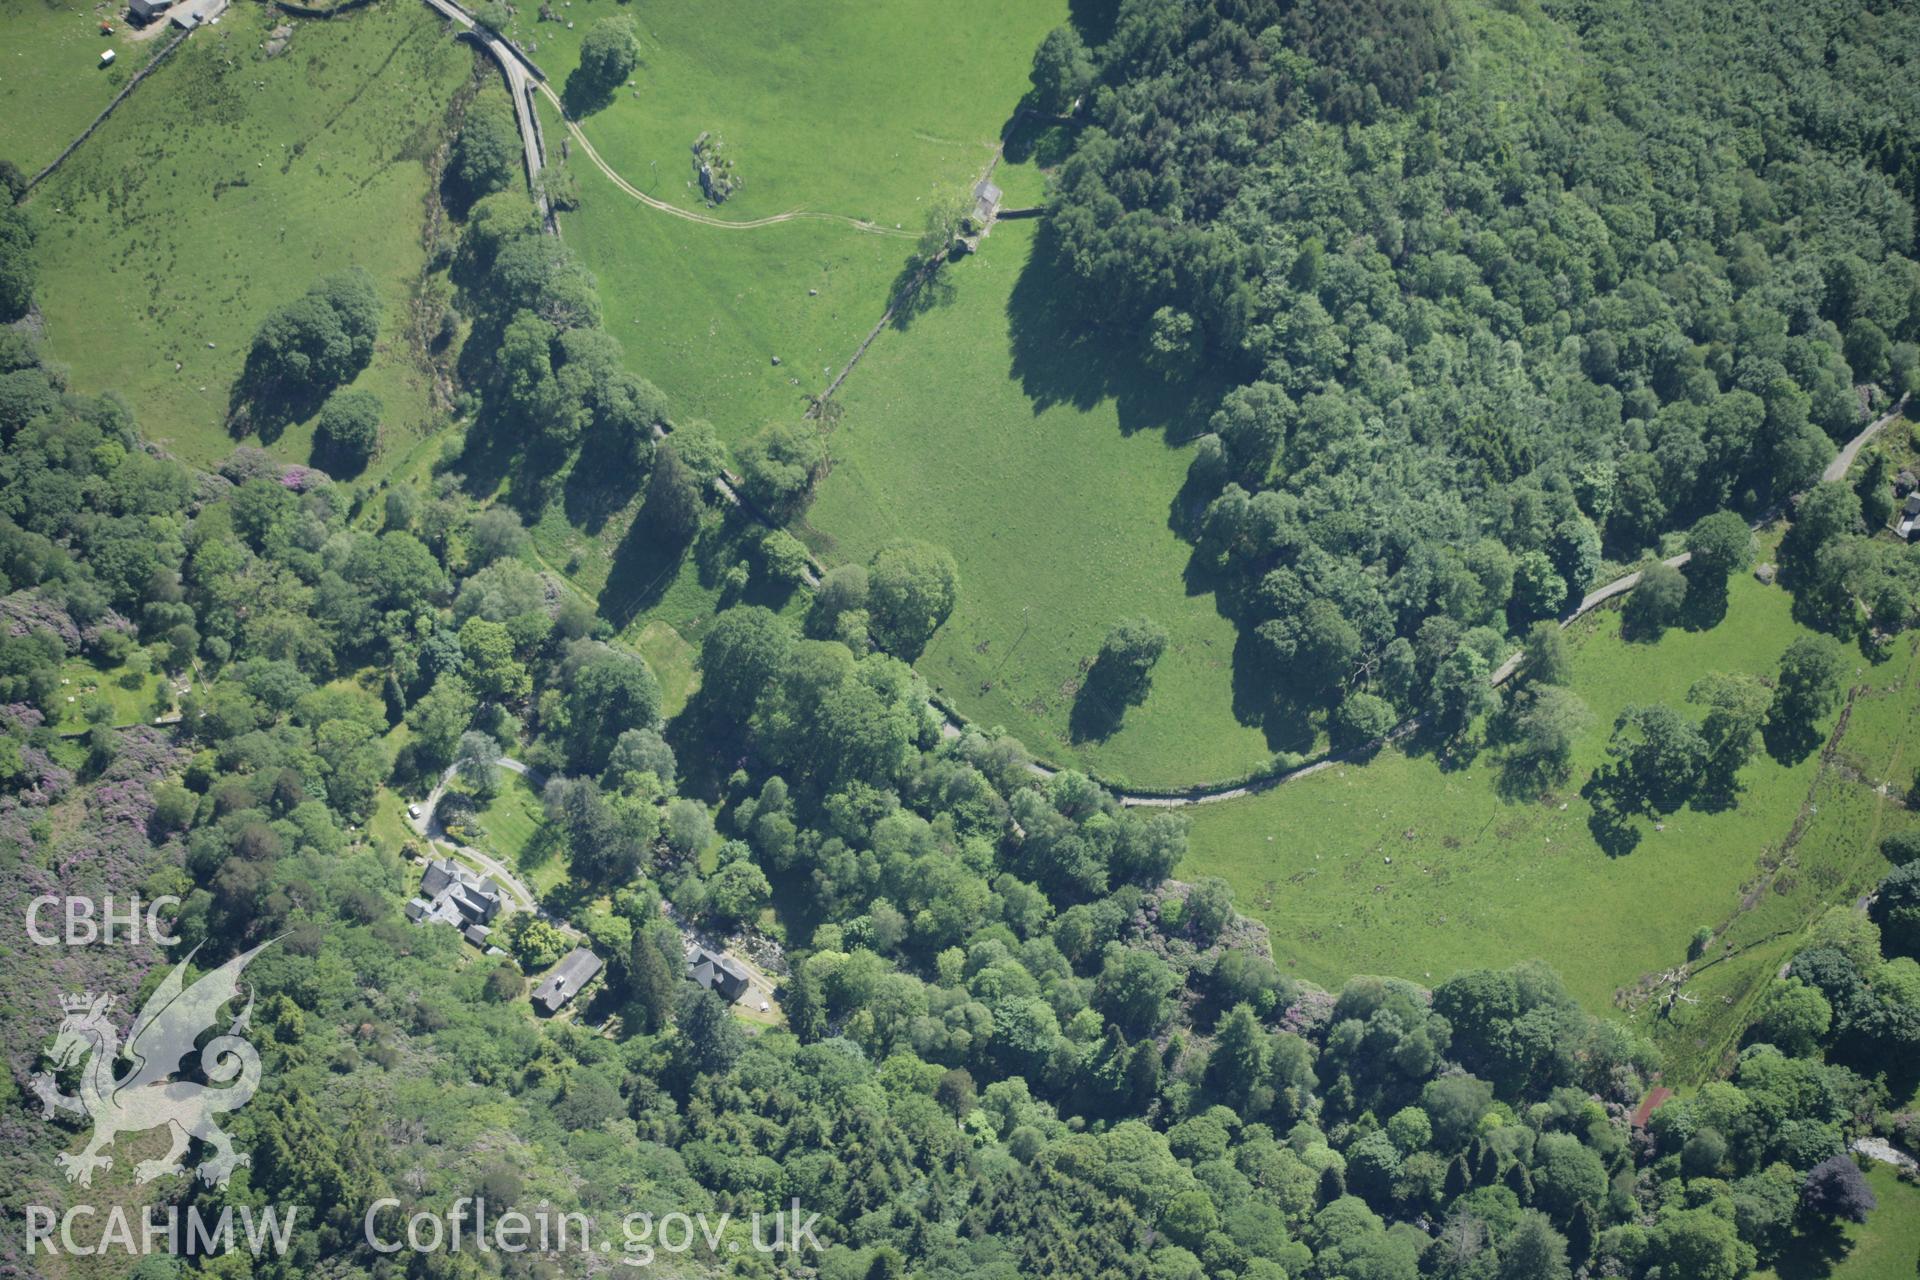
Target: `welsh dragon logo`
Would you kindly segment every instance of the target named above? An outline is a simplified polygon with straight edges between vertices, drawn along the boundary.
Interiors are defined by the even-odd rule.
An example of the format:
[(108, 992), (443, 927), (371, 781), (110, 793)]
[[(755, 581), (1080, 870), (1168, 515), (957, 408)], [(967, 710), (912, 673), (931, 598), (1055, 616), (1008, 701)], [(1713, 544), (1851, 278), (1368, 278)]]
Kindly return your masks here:
[[(61, 1094), (52, 1071), (42, 1071), (30, 1082), (49, 1119), (62, 1111), (89, 1116), (95, 1126), (84, 1149), (56, 1157), (70, 1182), (89, 1187), (95, 1169), (111, 1169), (113, 1158), (102, 1153), (118, 1135), (166, 1126), (172, 1145), (162, 1157), (135, 1165), (137, 1183), (187, 1171), (182, 1161), (193, 1138), (213, 1148), (213, 1156), (199, 1164), (198, 1174), (208, 1185), (225, 1186), (234, 1168), (250, 1163), (216, 1122), (217, 1115), (243, 1106), (254, 1095), (262, 1075), (259, 1054), (244, 1037), (252, 1010), (252, 995), (225, 1032), (211, 1039), (198, 1053), (200, 1072), (210, 1084), (174, 1079), (202, 1033), (214, 1025), (222, 1008), (238, 997), (240, 973), (268, 943), (262, 943), (186, 986), (185, 972), (198, 948), (181, 962), (150, 996), (129, 1030), (124, 1049), (108, 1014), (116, 997), (89, 993), (61, 997), (64, 1018), (47, 1056), (62, 1070), (85, 1057), (77, 1095)], [(132, 1061), (124, 1076), (119, 1075), (122, 1056)]]

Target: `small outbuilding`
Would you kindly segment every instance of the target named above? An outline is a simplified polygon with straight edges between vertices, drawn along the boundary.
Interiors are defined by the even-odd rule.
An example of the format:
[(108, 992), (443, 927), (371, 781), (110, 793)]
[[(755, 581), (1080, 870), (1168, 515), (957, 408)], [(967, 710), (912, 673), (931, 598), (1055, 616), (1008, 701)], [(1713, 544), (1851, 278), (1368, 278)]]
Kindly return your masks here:
[(973, 189), (974, 202), (973, 211), (973, 219), (978, 227), (984, 228), (993, 220), (997, 213), (1003, 197), (1003, 191), (989, 180), (983, 178)]
[(548, 1015), (554, 1014), (571, 1001), (600, 971), (602, 963), (594, 953), (582, 946), (568, 953), (547, 975), (536, 988), (531, 998), (536, 1008)]
[(1902, 538), (1910, 541), (1920, 538), (1920, 492), (1908, 496), (1901, 509), (1897, 527), (1897, 531)]
[(137, 23), (144, 25), (162, 16), (171, 5), (173, 0), (130, 0), (128, 10), (130, 18)]
[(115, 61), (116, 51), (112, 49), (107, 49), (100, 54), (99, 65), (103, 67), (110, 65)]

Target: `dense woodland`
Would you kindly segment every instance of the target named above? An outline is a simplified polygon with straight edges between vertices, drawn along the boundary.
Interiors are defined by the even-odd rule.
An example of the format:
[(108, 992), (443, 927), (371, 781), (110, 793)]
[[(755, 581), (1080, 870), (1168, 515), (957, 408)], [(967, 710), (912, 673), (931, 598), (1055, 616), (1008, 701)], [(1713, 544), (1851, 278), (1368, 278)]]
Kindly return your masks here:
[[(728, 526), (721, 446), (623, 365), (586, 273), (491, 171), (479, 112), (448, 168), (465, 436), (426, 485), (370, 493), (248, 447), (202, 473), (141, 442), (137, 405), (73, 392), (21, 329), (0, 330), (0, 872), (8, 901), (51, 890), (174, 892), (203, 965), (278, 936), (250, 971), (266, 1083), (232, 1126), (254, 1161), (223, 1190), (165, 1182), (183, 1200), (308, 1205), (292, 1256), (254, 1262), (254, 1277), (576, 1275), (586, 1262), (469, 1253), (375, 1257), (359, 1234), (371, 1200), (586, 1208), (608, 1225), (632, 1211), (817, 1211), (824, 1278), (1057, 1276), (1249, 1280), (1735, 1280), (1792, 1248), (1830, 1248), (1874, 1200), (1846, 1147), (1866, 1133), (1920, 1145), (1909, 1098), (1920, 1053), (1920, 845), (1899, 834), (1871, 912), (1838, 908), (1814, 929), (1721, 1079), (1633, 1124), (1659, 1061), (1617, 1023), (1582, 1011), (1542, 966), (1320, 989), (1287, 976), (1221, 880), (1172, 881), (1187, 841), (1177, 812), (1127, 808), (1081, 773), (1035, 774), (1020, 743), (973, 729), (950, 737), (910, 661), (952, 607), (958, 574), (946, 552), (909, 542), (827, 575), (804, 612), (730, 599), (701, 641), (699, 691), (670, 721), (653, 671), (592, 604), (536, 564), (515, 507), (548, 501), (582, 465), (626, 477), (638, 538), (697, 548)], [(1052, 249), (1134, 322), (1171, 378), (1204, 364), (1241, 373), (1196, 461), (1194, 542), (1276, 670), (1275, 700), (1333, 712), (1335, 731), (1361, 740), (1419, 708), (1447, 735), (1486, 719), (1512, 740), (1515, 790), (1562, 778), (1573, 703), (1553, 615), (1600, 571), (1681, 530), (1695, 562), (1636, 601), (1634, 626), (1658, 629), (1710, 604), (1751, 554), (1745, 518), (1805, 487), (1866, 409), (1914, 376), (1920, 309), (1907, 131), (1868, 126), (1912, 97), (1897, 69), (1914, 20), (1897, 10), (1797, 6), (1738, 23), (1703, 5), (1519, 7), (1467, 23), (1427, 4), (1124, 3), (1110, 30), (1050, 36), (1035, 66), (1043, 103), (1088, 118), (1049, 220)], [(522, 912), (499, 960), (401, 916), (419, 873), (372, 825), (385, 787), (414, 797), (452, 768), (457, 808), (491, 793), (503, 752), (548, 771), (544, 829), (569, 872), (557, 899), (610, 967), (587, 1012), (537, 1021), (522, 997), (568, 941)], [(1791, 755), (1833, 701), (1839, 640), (1790, 651), (1775, 684), (1704, 682), (1688, 711), (1637, 708), (1596, 782), (1625, 813), (1713, 793), (1759, 748)], [(351, 476), (380, 410), (345, 389), (378, 335), (362, 278), (325, 278), (264, 323), (232, 407), (248, 423), (304, 405)], [(1780, 565), (1809, 616), (1867, 647), (1914, 621), (1912, 556), (1869, 539), (1859, 491), (1823, 485), (1802, 502)], [(74, 1135), (27, 1112), (26, 1084), (53, 1023), (46, 981), (139, 984), (163, 959), (141, 952), (79, 972), (8, 966), (3, 1180), (58, 1195), (50, 1153)], [(754, 1032), (687, 980), (675, 918), (783, 942), (782, 1028)], [(817, 434), (776, 426), (733, 460), (746, 500), (775, 518), (798, 510), (824, 458)], [(78, 739), (57, 734), (69, 660), (169, 678), (133, 728), (100, 713)], [(1097, 682), (1116, 706), (1134, 700), (1166, 637), (1141, 619), (1110, 636)], [(799, 544), (775, 532), (737, 572), (803, 577)], [(773, 1276), (787, 1264), (725, 1247), (684, 1272)], [(1497, 707), (1485, 679), (1519, 635), (1524, 677)], [(249, 1274), (231, 1261), (141, 1263), (140, 1277)], [(475, 501), (491, 474), (511, 502)]]
[[(1908, 64), (1920, 21), (1906, 5), (1840, 3), (1739, 6), (1527, 2), (1454, 13), (1438, 0), (1142, 2), (1121, 4), (1108, 32), (1056, 32), (1035, 62), (1035, 97), (1050, 110), (1076, 102), (1084, 127), (1057, 179), (1044, 246), (1105, 327), (1174, 380), (1226, 371), (1234, 382), (1200, 442), (1181, 512), (1200, 572), (1243, 628), (1242, 652), (1283, 722), (1365, 695), (1447, 716), (1436, 675), (1477, 626), (1516, 634), (1576, 602), (1602, 575), (1721, 510), (1759, 517), (1811, 486), (1841, 440), (1920, 380), (1920, 269), (1915, 258), (1917, 92)], [(1852, 540), (1885, 522), (1884, 508), (1863, 527), (1855, 510), (1834, 516), (1848, 551), (1803, 557), (1830, 630), (1878, 639), (1915, 624), (1920, 581), (1912, 556)], [(1332, 723), (1372, 724), (1379, 708), (1365, 702)]]
[[(256, 1160), (223, 1191), (183, 1190), (198, 1203), (297, 1201), (316, 1210), (293, 1256), (254, 1275), (484, 1274), (474, 1254), (379, 1263), (359, 1244), (359, 1206), (384, 1193), (421, 1206), (480, 1191), (499, 1206), (551, 1201), (616, 1217), (632, 1209), (772, 1209), (794, 1196), (824, 1216), (821, 1275), (1348, 1277), (1739, 1276), (1791, 1240), (1865, 1213), (1871, 1196), (1842, 1146), (1853, 1133), (1900, 1127), (1879, 1077), (1920, 1048), (1913, 863), (1890, 878), (1873, 919), (1836, 911), (1778, 988), (1731, 1076), (1637, 1130), (1626, 1118), (1655, 1064), (1648, 1048), (1577, 1008), (1544, 969), (1460, 974), (1432, 989), (1368, 978), (1329, 994), (1285, 978), (1220, 882), (1168, 882), (1185, 842), (1178, 817), (1127, 811), (1078, 774), (1038, 780), (1017, 744), (973, 734), (943, 741), (919, 680), (899, 660), (800, 635), (780, 616), (746, 605), (726, 612), (703, 646), (704, 691), (670, 733), (685, 751), (747, 762), (716, 784), (722, 850), (707, 874), (686, 856), (713, 837), (708, 806), (674, 797), (711, 769), (677, 762), (644, 661), (605, 642), (603, 624), (513, 556), (523, 533), (505, 512), (401, 497), (355, 521), (326, 477), (242, 450), (216, 475), (196, 474), (142, 447), (125, 404), (70, 395), (18, 336), (5, 346), (4, 560), (8, 617), (4, 828), (12, 892), (133, 882), (186, 897), (181, 931), (212, 960), (271, 935), (285, 942), (253, 967), (270, 1081), (236, 1123)], [(379, 788), (457, 764), (479, 776), (503, 746), (555, 768), (548, 804), (577, 881), (607, 889), (613, 907), (581, 921), (613, 968), (602, 998), (620, 1035), (531, 1020), (519, 963), (462, 961), (452, 930), (415, 930), (399, 916), (412, 871), (361, 831)], [(816, 924), (793, 944), (782, 1000), (792, 1029), (752, 1036), (684, 978), (660, 895), (697, 920), (755, 917), (774, 883), (808, 898)], [(79, 654), (109, 669), (140, 655), (193, 682), (179, 729), (94, 727), (80, 755), (50, 734), (60, 662)], [(45, 1181), (50, 1130), (16, 1104), (51, 1014), (18, 991), (7, 1108), (9, 1182)], [(558, 954), (536, 926), (514, 931), (518, 958), (537, 968)], [(735, 1275), (773, 1264), (729, 1257)]]

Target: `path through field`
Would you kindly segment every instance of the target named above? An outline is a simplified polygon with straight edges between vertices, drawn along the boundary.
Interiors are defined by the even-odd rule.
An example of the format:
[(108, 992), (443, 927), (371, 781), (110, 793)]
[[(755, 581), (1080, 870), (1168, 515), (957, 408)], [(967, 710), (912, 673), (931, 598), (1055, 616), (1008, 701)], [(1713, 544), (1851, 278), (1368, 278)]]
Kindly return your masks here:
[[(541, 83), (538, 90), (561, 113), (570, 137), (585, 153), (594, 165), (620, 190), (648, 207), (700, 225), (730, 230), (750, 230), (801, 220), (813, 220), (840, 223), (865, 233), (897, 238), (916, 239), (918, 233), (844, 215), (796, 208), (777, 214), (746, 220), (729, 220), (681, 208), (647, 194), (633, 185), (601, 157), (577, 122), (566, 118), (560, 98), (549, 84)], [(427, 0), (437, 6), (448, 0)]]
[[(1233, 786), (1194, 788), (1178, 795), (1157, 796), (1115, 791), (1123, 805), (1142, 807), (1178, 807), (1222, 801), (1252, 795), (1313, 774), (1333, 766), (1359, 759), (1385, 745), (1405, 738), (1420, 727), (1424, 718), (1416, 716), (1398, 725), (1381, 740), (1350, 751), (1332, 754), (1295, 770), (1266, 779)], [(1821, 476), (1822, 482), (1843, 479), (1862, 448), (1904, 413), (1908, 398), (1904, 397), (1886, 414), (1864, 428), (1846, 444)], [(1639, 584), (1643, 571), (1634, 571), (1589, 592), (1577, 605), (1558, 620), (1563, 629), (1602, 604), (1628, 592)], [(1490, 675), (1490, 683), (1497, 687), (1512, 677), (1520, 666), (1523, 654), (1516, 650)], [(1663, 562), (1678, 569), (1690, 561), (1690, 553), (1683, 553)], [(1035, 771), (1051, 777), (1054, 768), (1035, 763)], [(1756, 530), (1770, 520), (1769, 516), (1753, 523)], [(949, 726), (957, 737), (958, 730), (949, 712)]]
[[(529, 62), (511, 42), (478, 29), (472, 16), (454, 0), (426, 0), (427, 4), (467, 30), (501, 63), (520, 115), (530, 179), (537, 177), (541, 160), (536, 127), (529, 124), (531, 93), (537, 89), (561, 114), (569, 134), (596, 167), (622, 191), (648, 207), (697, 224), (727, 230), (750, 230), (804, 219), (842, 223), (864, 233), (902, 238), (917, 238), (915, 233), (844, 215), (798, 209), (754, 219), (733, 221), (683, 209), (649, 195), (631, 184), (600, 156), (577, 123), (566, 117), (559, 95), (542, 79), (536, 84), (528, 75)], [(1109, 787), (1125, 807), (1177, 808), (1243, 798), (1366, 756), (1383, 746), (1403, 739), (1421, 728), (1423, 717), (1416, 716), (1404, 721), (1378, 741), (1345, 751), (1329, 753), (1294, 770), (1261, 779), (1214, 786), (1201, 786), (1170, 794)], [(1905, 396), (1891, 411), (1867, 426), (1846, 443), (1822, 474), (1823, 482), (1843, 478), (1864, 446), (1905, 412)], [(1563, 629), (1604, 603), (1630, 591), (1641, 581), (1642, 571), (1635, 571), (1594, 589), (1558, 620)], [(764, 521), (764, 516), (741, 499), (738, 478), (727, 472), (716, 484), (724, 499)], [(956, 739), (969, 726), (965, 718), (952, 708), (941, 707), (943, 736)], [(1496, 688), (1517, 673), (1522, 655), (1515, 651), (1489, 676)], [(1035, 759), (1028, 766), (1037, 776), (1052, 777), (1058, 767)], [(817, 586), (819, 567), (809, 559), (807, 586)], [(1664, 561), (1671, 567), (1682, 568), (1691, 557), (1686, 552)]]

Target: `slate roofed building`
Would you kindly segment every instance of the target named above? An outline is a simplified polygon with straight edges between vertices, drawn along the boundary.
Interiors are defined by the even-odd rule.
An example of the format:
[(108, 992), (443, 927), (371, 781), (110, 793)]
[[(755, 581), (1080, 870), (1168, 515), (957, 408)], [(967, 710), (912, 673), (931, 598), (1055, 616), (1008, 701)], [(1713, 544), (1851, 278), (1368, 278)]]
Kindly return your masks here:
[(450, 924), (464, 932), (472, 926), (489, 926), (502, 910), (503, 900), (499, 886), (489, 878), (482, 878), (449, 857), (431, 860), (423, 873), (420, 894), (405, 905), (406, 916), (415, 923), (437, 922)]
[(700, 986), (715, 993), (731, 1003), (739, 1000), (749, 990), (750, 978), (745, 968), (730, 956), (701, 949), (696, 951), (690, 961), (690, 977)]
[(1910, 541), (1920, 536), (1920, 492), (1909, 496), (1901, 509), (1897, 528), (1900, 535)]
[(976, 225), (983, 227), (992, 221), (997, 212), (1003, 196), (1003, 191), (989, 180), (983, 178), (973, 189), (974, 201), (973, 215)]
[(537, 986), (531, 998), (536, 1008), (549, 1015), (556, 1013), (576, 996), (599, 972), (603, 964), (594, 953), (583, 947), (573, 949), (556, 965)]
[(128, 11), (132, 20), (143, 25), (151, 22), (164, 14), (173, 0), (130, 0)]

